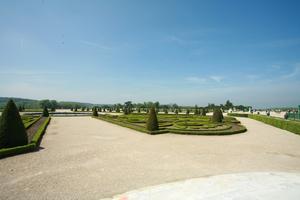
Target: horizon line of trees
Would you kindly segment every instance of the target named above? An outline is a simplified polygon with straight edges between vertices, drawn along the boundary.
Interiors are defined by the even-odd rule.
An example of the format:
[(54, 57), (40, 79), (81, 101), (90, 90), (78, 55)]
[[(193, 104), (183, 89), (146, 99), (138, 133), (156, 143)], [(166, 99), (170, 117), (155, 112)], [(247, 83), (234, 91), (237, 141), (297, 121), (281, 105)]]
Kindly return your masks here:
[(161, 104), (158, 101), (154, 102), (133, 103), (132, 101), (127, 101), (123, 104), (119, 103), (115, 104), (104, 104), (102, 105), (82, 103), (70, 102), (59, 102), (55, 100), (43, 99), (45, 100), (31, 100), (34, 102), (30, 103), (28, 101), (24, 102), (16, 102), (19, 111), (26, 111), (26, 109), (30, 109), (34, 108), (38, 109), (42, 109), (46, 107), (52, 111), (54, 111), (57, 109), (70, 109), (73, 111), (89, 111), (93, 108), (97, 108), (97, 111), (104, 112), (123, 112), (127, 114), (134, 112), (149, 112), (150, 108), (154, 107), (157, 112), (162, 112), (166, 113), (171, 112), (188, 112), (186, 113), (193, 112), (200, 112), (200, 110), (212, 111), (214, 109), (219, 107), (222, 111), (232, 109), (243, 111), (248, 111), (251, 106), (239, 105), (234, 105), (229, 99), (223, 104), (217, 105), (209, 102), (207, 106), (197, 106), (199, 105), (191, 106), (180, 106), (176, 103), (166, 104)]
[(155, 108), (156, 113), (157, 112), (163, 112), (168, 115), (168, 112), (172, 112), (177, 113), (186, 112), (186, 114), (193, 112), (194, 114), (205, 115), (207, 112), (212, 111), (217, 108), (221, 109), (222, 111), (232, 109), (243, 111), (248, 111), (251, 106), (238, 105), (234, 105), (233, 103), (228, 100), (223, 104), (217, 105), (209, 103), (207, 106), (198, 107), (198, 105), (192, 106), (180, 106), (176, 104), (160, 104), (158, 101), (154, 102), (148, 101), (150, 102), (138, 103), (132, 103), (132, 101), (127, 101), (123, 104), (119, 104), (121, 103), (111, 105), (95, 106), (94, 105), (93, 110), (95, 109), (99, 112), (122, 112), (125, 114), (129, 114), (133, 112), (135, 112), (139, 113), (144, 112), (149, 113), (149, 112), (151, 108)]

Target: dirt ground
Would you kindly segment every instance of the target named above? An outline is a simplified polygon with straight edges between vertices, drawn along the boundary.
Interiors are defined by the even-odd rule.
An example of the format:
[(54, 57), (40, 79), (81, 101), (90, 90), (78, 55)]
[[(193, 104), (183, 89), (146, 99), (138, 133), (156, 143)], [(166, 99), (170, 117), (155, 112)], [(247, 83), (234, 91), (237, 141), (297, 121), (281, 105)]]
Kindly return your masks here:
[(249, 130), (245, 133), (227, 136), (192, 136), (171, 134), (149, 135), (125, 128), (89, 117), (53, 117), (41, 144), (41, 151), (20, 155), (0, 160), (0, 199), (99, 199), (139, 188), (170, 182), (212, 175), (242, 172), (267, 172), (271, 171), (290, 172), (300, 172), (300, 136), (247, 118), (238, 118)]

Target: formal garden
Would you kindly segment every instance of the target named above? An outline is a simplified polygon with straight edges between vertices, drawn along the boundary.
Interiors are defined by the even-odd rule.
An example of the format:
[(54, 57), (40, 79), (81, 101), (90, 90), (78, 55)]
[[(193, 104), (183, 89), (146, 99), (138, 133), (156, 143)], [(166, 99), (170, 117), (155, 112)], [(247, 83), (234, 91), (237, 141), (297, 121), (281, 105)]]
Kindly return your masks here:
[(233, 117), (223, 117), (222, 112), (218, 109), (215, 110), (213, 116), (185, 114), (157, 114), (154, 108), (152, 108), (149, 114), (136, 113), (132, 113), (123, 115), (111, 115), (107, 114), (103, 115), (99, 115), (95, 110), (93, 114), (95, 118), (99, 119), (116, 124), (139, 131), (151, 134), (173, 133), (177, 134), (200, 135), (226, 135), (240, 133), (245, 132), (246, 128), (240, 124), (240, 122)]
[(0, 158), (38, 150), (43, 135), (50, 121), (49, 113), (47, 108), (45, 107), (41, 115), (29, 116), (20, 116), (18, 108), (12, 100), (9, 100), (0, 118)]

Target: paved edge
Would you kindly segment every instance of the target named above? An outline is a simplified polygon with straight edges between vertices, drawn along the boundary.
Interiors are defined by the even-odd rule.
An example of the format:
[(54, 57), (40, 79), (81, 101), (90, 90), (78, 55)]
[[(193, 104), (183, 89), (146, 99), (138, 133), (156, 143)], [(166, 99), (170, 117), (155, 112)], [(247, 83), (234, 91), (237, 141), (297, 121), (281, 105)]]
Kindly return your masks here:
[[(142, 188), (115, 195), (111, 198), (105, 198), (100, 200), (127, 200), (150, 199), (166, 199), (187, 198), (191, 200), (196, 199), (213, 199), (217, 200), (236, 199), (253, 199), (253, 197), (258, 197), (257, 199), (271, 200), (278, 195), (290, 200), (296, 200), (300, 199), (300, 173), (278, 172), (269, 171), (271, 172), (248, 172), (238, 173), (207, 176), (166, 183)], [(199, 190), (200, 187), (204, 190)], [(282, 199), (279, 196), (278, 199)]]

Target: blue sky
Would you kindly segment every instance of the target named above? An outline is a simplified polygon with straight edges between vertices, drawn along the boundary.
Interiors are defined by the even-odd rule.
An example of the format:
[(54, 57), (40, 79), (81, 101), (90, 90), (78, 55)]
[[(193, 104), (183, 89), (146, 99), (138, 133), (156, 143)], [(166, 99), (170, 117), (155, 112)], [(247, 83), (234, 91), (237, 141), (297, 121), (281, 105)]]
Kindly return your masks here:
[(181, 105), (206, 105), (210, 103), (220, 104), (229, 99), (236, 104), (252, 105), (256, 107), (293, 106), (300, 104), (300, 1), (251, 1), (213, 1), (172, 0), (156, 1), (152, 0), (120, 1), (60, 1), (49, 0), (29, 1), (18, 1), (8, 0), (0, 2), (0, 96), (9, 96), (42, 99), (70, 100), (97, 103), (116, 103), (131, 100), (135, 102), (156, 101), (163, 103), (177, 103)]

